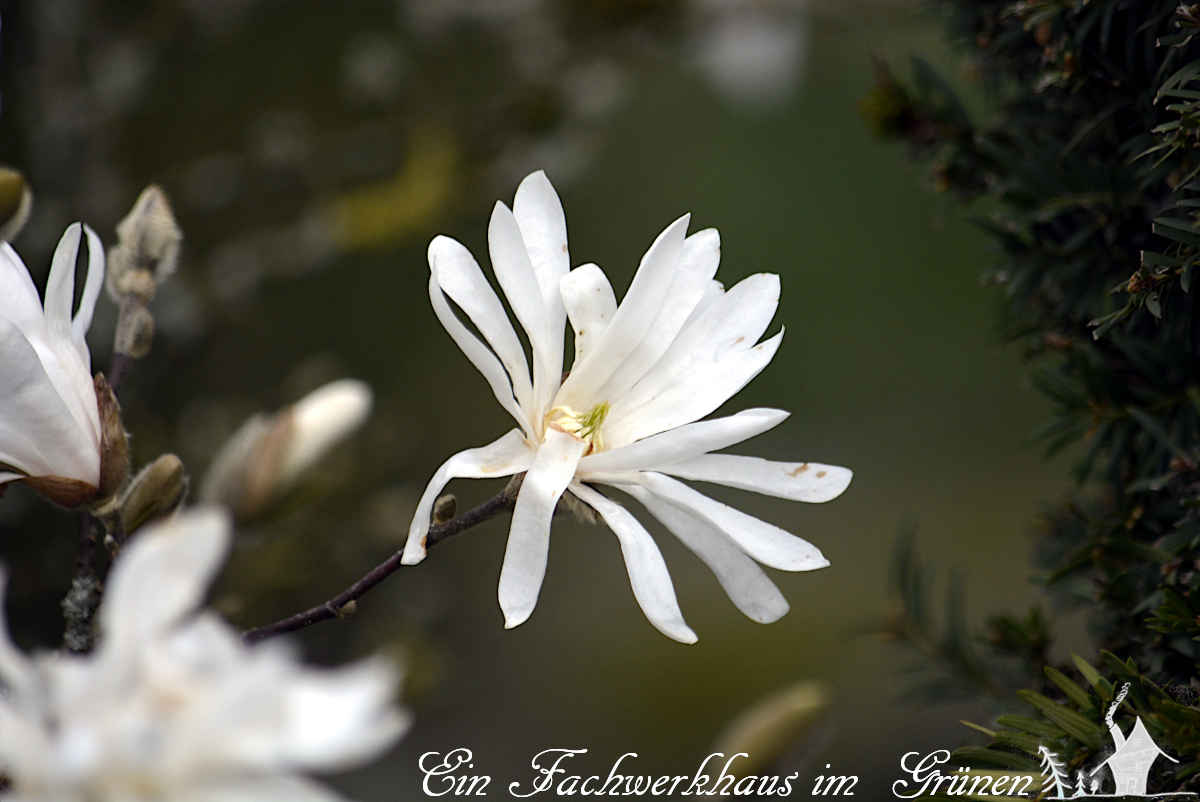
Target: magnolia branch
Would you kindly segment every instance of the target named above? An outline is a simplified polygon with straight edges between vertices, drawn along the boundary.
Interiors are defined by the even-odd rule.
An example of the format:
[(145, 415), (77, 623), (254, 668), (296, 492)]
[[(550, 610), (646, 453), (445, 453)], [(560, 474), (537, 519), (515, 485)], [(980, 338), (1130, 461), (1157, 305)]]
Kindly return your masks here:
[[(324, 621), (341, 618), (354, 610), (357, 600), (398, 570), (402, 564), (403, 549), (399, 549), (340, 593), (325, 602), (270, 624), (243, 632), (243, 638), (246, 643), (253, 643), (275, 636), (296, 631)], [(431, 525), (426, 540), (427, 550), (448, 539), (513, 508), (520, 483), (519, 477), (507, 486), (501, 493), (451, 520)]]

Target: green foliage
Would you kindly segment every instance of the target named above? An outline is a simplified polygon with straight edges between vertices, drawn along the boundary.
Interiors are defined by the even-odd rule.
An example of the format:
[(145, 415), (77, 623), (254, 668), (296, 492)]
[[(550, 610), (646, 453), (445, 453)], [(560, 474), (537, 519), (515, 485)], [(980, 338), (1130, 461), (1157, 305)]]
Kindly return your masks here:
[[(1077, 447), (1080, 488), (1074, 498), (1047, 514), (1038, 550), (1038, 569), (1051, 589), (1088, 605), (1104, 656), (1097, 668), (1080, 658), (1062, 668), (1044, 664), (1049, 637), (1042, 618), (993, 620), (989, 637), (976, 640), (1025, 669), (1022, 697), (1038, 717), (1002, 716), (988, 748), (974, 747), (958, 757), (973, 764), (1023, 769), (1035, 740), (1058, 753), (1072, 772), (1100, 754), (1108, 735), (1099, 722), (1117, 684), (1129, 680), (1133, 689), (1123, 708), (1142, 717), (1151, 735), (1183, 762), (1156, 780), (1166, 790), (1192, 787), (1200, 773), (1200, 718), (1194, 685), (1200, 646), (1200, 293), (1193, 285), (1200, 244), (1200, 6), (1153, 0), (942, 0), (936, 4), (994, 102), (994, 119), (973, 120), (948, 84), (918, 61), (906, 83), (880, 64), (875, 87), (863, 102), (864, 114), (882, 136), (905, 141), (933, 166), (934, 186), (967, 202), (1001, 254), (987, 276), (1005, 292), (1004, 330), (1028, 356), (1036, 385), (1054, 404), (1054, 414), (1041, 433), (1048, 451)], [(929, 615), (913, 602), (912, 571), (900, 581), (908, 640), (931, 642)], [(979, 678), (970, 666), (959, 660), (955, 673), (969, 681)], [(956, 657), (949, 649), (924, 649), (934, 657)]]

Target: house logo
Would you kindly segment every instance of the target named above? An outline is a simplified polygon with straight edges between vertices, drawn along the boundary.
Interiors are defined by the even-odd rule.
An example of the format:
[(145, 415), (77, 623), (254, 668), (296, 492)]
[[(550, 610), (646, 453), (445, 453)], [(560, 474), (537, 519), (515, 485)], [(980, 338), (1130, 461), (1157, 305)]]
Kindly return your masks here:
[[(1163, 758), (1174, 763), (1179, 761), (1158, 747), (1149, 734), (1141, 718), (1137, 719), (1126, 735), (1114, 721), (1113, 716), (1128, 694), (1130, 684), (1125, 683), (1106, 712), (1104, 723), (1113, 742), (1114, 751), (1105, 760), (1088, 771), (1078, 770), (1073, 780), (1068, 775), (1062, 762), (1056, 754), (1041, 744), (1038, 748), (1043, 779), (1041, 799), (1052, 800), (1140, 797), (1153, 799), (1175, 797), (1195, 797), (1192, 793), (1182, 792), (1147, 794), (1148, 775), (1156, 760)], [(1106, 779), (1111, 774), (1112, 792), (1105, 792)]]

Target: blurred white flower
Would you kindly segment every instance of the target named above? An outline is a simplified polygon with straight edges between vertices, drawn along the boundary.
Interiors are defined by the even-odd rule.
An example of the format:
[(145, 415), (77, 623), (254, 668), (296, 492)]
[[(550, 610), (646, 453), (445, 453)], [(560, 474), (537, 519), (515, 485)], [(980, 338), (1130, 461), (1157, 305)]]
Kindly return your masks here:
[(194, 612), (228, 547), (231, 532), (226, 515), (211, 508), (190, 512), (139, 533), (116, 561), (99, 617), (103, 635), (97, 651), (87, 656), (57, 654), (28, 657), (15, 649), (4, 628), (0, 628), (0, 676), (8, 692), (0, 700), (0, 769), (12, 782), (11, 792), (0, 799), (36, 802), (243, 802), (247, 800), (330, 801), (341, 797), (296, 775), (300, 772), (340, 769), (370, 759), (391, 744), (406, 728), (406, 717), (389, 703), (397, 678), (386, 663), (373, 660), (337, 670), (308, 670), (296, 663), (287, 647), (275, 641), (249, 648), (231, 628), (212, 613)]
[[(0, 395), (0, 484), (23, 479), (56, 501), (73, 506), (93, 497), (100, 485), (102, 430), (86, 335), (104, 278), (104, 252), (99, 239), (91, 229), (76, 223), (67, 228), (54, 253), (43, 304), (24, 262), (7, 242), (0, 243), (0, 375), (4, 375), (4, 388)], [(75, 269), (82, 232), (87, 232), (89, 265), (79, 307), (73, 314)]]
[(372, 394), (369, 387), (361, 381), (344, 379), (324, 385), (290, 406), (271, 416), (257, 415), (249, 419), (226, 442), (214, 458), (201, 486), (200, 499), (205, 502), (222, 504), (233, 510), (241, 518), (250, 518), (286, 492), (306, 471), (332, 448), (360, 427), (369, 413), (372, 403)]
[[(512, 210), (497, 202), (489, 226), (489, 248), (495, 276), (530, 342), (533, 359), (532, 377), (523, 347), (495, 293), (466, 247), (441, 235), (429, 245), (430, 295), (437, 317), (520, 426), (492, 443), (451, 456), (434, 475), (417, 507), (403, 558), (409, 565), (423, 560), (432, 506), (448, 481), (457, 477), (484, 478), (527, 472), (516, 502), (499, 587), (499, 601), (509, 628), (524, 623), (534, 608), (546, 569), (551, 518), (559, 499), (567, 490), (597, 512), (619, 539), (635, 596), (651, 623), (668, 636), (687, 643), (697, 639), (683, 619), (664, 560), (649, 533), (629, 511), (594, 488), (597, 483), (620, 488), (639, 501), (713, 570), (734, 603), (754, 621), (775, 621), (788, 610), (787, 602), (755, 561), (787, 571), (812, 570), (829, 564), (815, 547), (781, 529), (707, 497), (673, 477), (712, 482), (799, 501), (822, 502), (838, 496), (852, 479), (849, 469), (812, 463), (780, 463), (752, 457), (711, 454), (780, 424), (788, 413), (754, 408), (729, 417), (702, 421), (770, 363), (783, 334), (758, 342), (774, 314), (780, 292), (777, 275), (754, 274), (727, 291), (713, 279), (719, 260), (719, 235), (712, 228), (687, 236), (687, 214), (668, 227), (649, 248), (620, 307), (605, 274), (593, 263), (570, 270), (564, 214), (557, 195), (544, 173), (536, 172), (520, 183)], [(563, 381), (563, 330), (568, 318), (575, 334), (575, 362)], [(450, 307), (447, 296), (464, 312), (487, 343), (479, 341)]]
[(775, 16), (737, 3), (714, 9), (712, 15), (692, 43), (697, 64), (716, 88), (730, 100), (741, 104), (766, 106), (784, 100), (801, 78), (807, 49), (807, 23), (799, 9), (781, 9)]

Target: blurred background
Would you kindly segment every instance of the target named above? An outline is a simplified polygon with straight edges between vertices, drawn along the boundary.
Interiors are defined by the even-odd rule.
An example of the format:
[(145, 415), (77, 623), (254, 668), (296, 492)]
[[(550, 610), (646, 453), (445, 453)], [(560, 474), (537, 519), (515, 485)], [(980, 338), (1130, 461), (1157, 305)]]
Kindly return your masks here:
[[(879, 635), (895, 610), (888, 575), (899, 532), (915, 528), (921, 553), (944, 574), (955, 568), (979, 608), (1023, 610), (1039, 598), (1027, 561), (1040, 507), (1066, 489), (1064, 465), (1044, 462), (1030, 435), (1048, 412), (994, 326), (997, 291), (978, 279), (991, 257), (982, 238), (900, 149), (875, 140), (857, 107), (872, 85), (872, 56), (900, 63), (917, 54), (958, 78), (984, 114), (969, 73), (941, 38), (938, 21), (909, 0), (364, 0), (348, 5), (309, 0), (184, 0), (153, 3), (33, 0), (1, 3), (3, 160), (25, 172), (35, 192), (33, 217), (15, 244), (42, 284), (58, 234), (74, 219), (87, 220), (106, 240), (146, 183), (163, 186), (186, 237), (179, 272), (153, 302), (158, 338), (121, 389), (137, 464), (174, 450), (198, 479), (221, 444), (249, 414), (281, 407), (331, 378), (361, 377), (377, 392), (371, 420), (266, 519), (246, 526), (213, 601), (237, 625), (260, 625), (329, 597), (402, 544), (416, 498), (446, 455), (495, 438), (511, 423), (434, 318), (426, 294), (425, 245), (438, 232), (457, 237), (485, 262), (487, 214), (530, 171), (545, 168), (565, 202), (573, 263), (598, 262), (621, 294), (650, 240), (682, 211), (722, 232), (721, 278), (727, 285), (760, 270), (782, 275), (784, 297), (771, 331), (787, 326), (783, 347), (771, 366), (723, 411), (770, 405), (794, 412), (786, 424), (744, 448), (748, 454), (851, 466), (856, 480), (838, 501), (813, 507), (729, 491), (713, 494), (817, 543), (833, 564), (817, 574), (774, 574), (793, 611), (769, 627), (742, 618), (700, 562), (654, 525), (697, 646), (671, 643), (645, 621), (632, 596), (614, 535), (565, 517), (556, 521), (547, 580), (531, 621), (505, 632), (495, 596), (508, 519), (496, 519), (446, 544), (366, 597), (353, 620), (321, 624), (295, 639), (314, 662), (336, 662), (382, 650), (404, 661), (415, 728), (385, 760), (332, 782), (362, 801), (419, 798), (418, 754), (469, 746), (478, 772), (497, 777), (492, 793), (527, 775), (530, 756), (547, 747), (589, 748), (574, 769), (604, 773), (621, 752), (637, 751), (639, 773), (691, 773), (738, 712), (802, 680), (825, 683), (830, 705), (778, 759), (777, 769), (862, 775), (856, 796), (887, 796), (903, 752), (955, 746), (971, 739), (957, 720), (989, 716), (985, 700), (918, 693), (925, 676), (912, 650)], [(14, 573), (7, 614), (21, 644), (51, 648), (62, 636), (58, 604), (69, 582), (77, 521), (18, 487), (0, 498), (0, 555)], [(105, 368), (116, 312), (103, 300), (90, 339), (96, 369)], [(501, 483), (456, 482), (460, 510), (501, 490)]]

